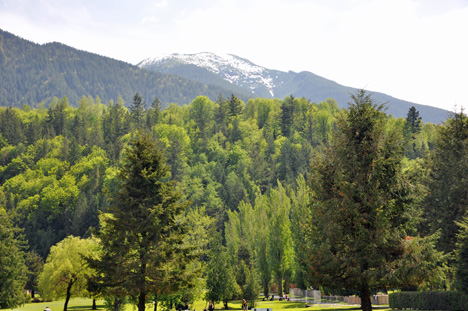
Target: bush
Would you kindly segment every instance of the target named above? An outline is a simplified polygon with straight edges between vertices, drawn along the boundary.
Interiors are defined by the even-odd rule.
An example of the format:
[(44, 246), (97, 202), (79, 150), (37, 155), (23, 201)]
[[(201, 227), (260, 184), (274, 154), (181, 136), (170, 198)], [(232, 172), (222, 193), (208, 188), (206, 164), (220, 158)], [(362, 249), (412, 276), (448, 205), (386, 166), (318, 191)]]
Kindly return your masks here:
[(436, 310), (459, 311), (468, 311), (468, 297), (461, 292), (455, 291), (427, 291), (423, 292), (401, 292), (391, 293), (389, 296), (389, 306), (393, 309), (403, 309), (426, 310)]

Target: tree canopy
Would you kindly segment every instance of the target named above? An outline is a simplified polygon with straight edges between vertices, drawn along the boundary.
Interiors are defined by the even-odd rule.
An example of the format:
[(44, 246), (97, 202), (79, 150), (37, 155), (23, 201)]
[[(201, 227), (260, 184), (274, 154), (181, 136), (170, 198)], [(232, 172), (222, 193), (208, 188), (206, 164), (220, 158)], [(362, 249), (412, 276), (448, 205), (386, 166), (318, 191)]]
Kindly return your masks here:
[(53, 246), (47, 259), (42, 272), (39, 277), (39, 288), (42, 296), (46, 299), (50, 299), (65, 298), (64, 311), (67, 311), (69, 301), (72, 295), (82, 297), (87, 295), (87, 279), (95, 272), (86, 265), (85, 257), (90, 255), (96, 251), (96, 241), (92, 239), (82, 239), (78, 237), (70, 236)]

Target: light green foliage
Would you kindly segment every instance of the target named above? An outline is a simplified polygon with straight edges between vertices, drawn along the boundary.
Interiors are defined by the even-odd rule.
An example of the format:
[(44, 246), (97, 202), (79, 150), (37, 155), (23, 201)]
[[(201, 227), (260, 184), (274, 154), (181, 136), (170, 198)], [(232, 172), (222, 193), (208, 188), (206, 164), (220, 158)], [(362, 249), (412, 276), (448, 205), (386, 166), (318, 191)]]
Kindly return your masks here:
[(291, 191), (291, 236), (292, 236), (296, 259), (294, 263), (295, 269), (295, 282), (299, 288), (308, 288), (310, 283), (308, 279), (308, 275), (307, 266), (310, 259), (308, 256), (309, 252), (307, 251), (308, 243), (303, 243), (311, 235), (307, 230), (312, 216), (309, 209), (310, 199), (310, 190), (304, 177), (301, 174), (297, 179), (297, 187), (295, 191)]
[[(180, 106), (172, 104), (159, 113), (157, 101), (141, 120), (141, 125), (159, 140), (156, 144), (161, 148), (170, 170), (164, 181), (173, 180), (182, 200), (191, 200), (193, 211), (199, 213), (192, 227), (197, 236), (205, 234), (199, 228), (205, 222), (214, 223), (215, 231), (225, 232), (226, 241), (234, 237), (228, 244), (232, 268), (240, 284), (247, 285), (247, 272), (254, 271), (267, 295), (272, 281), (287, 287), (290, 281), (302, 286), (316, 285), (303, 273), (310, 270), (310, 266), (304, 267), (313, 252), (312, 246), (305, 242), (313, 237), (313, 228), (306, 226), (312, 213), (303, 206), (310, 198), (303, 181), (298, 176), (306, 176), (309, 166), (315, 167), (318, 163), (309, 159), (323, 148), (327, 148), (340, 116), (350, 112), (339, 108), (332, 98), (317, 104), (304, 98), (270, 99), (250, 99), (245, 105), (235, 97), (224, 98), (222, 94), (215, 103), (205, 96), (197, 97), (190, 105)], [(109, 206), (109, 199), (117, 197), (120, 182), (117, 175), (125, 160), (120, 153), (134, 138), (130, 125), (130, 113), (124, 105), (132, 102), (133, 92), (103, 105), (100, 98), (68, 96), (40, 104), (34, 109), (0, 108), (4, 122), (0, 123), (0, 201), (14, 217), (14, 223), (23, 228), (31, 250), (35, 250), (45, 259), (51, 246), (69, 235), (85, 237), (90, 235), (90, 227), (99, 228), (98, 214)], [(420, 158), (402, 163), (402, 170), (411, 185), (411, 200), (419, 204), (430, 189), (432, 197), (441, 188), (461, 183), (450, 179), (423, 184), (431, 173), (438, 177), (438, 167), (445, 167), (446, 163), (429, 165)], [(270, 236), (278, 237), (280, 232), (286, 232), (289, 220), (291, 239), (286, 243), (294, 252), (281, 282), (272, 267)], [(406, 208), (402, 215), (405, 235), (416, 236), (426, 228), (432, 233), (442, 224), (435, 221), (417, 227), (421, 217), (420, 208), (415, 205)], [(425, 123), (413, 141), (420, 156), (434, 148), (435, 134), (440, 126)], [(275, 211), (280, 208), (270, 199), (279, 191), (277, 180), (286, 188), (290, 200), (290, 214), (280, 226), (272, 225), (277, 221)], [(397, 132), (402, 134), (406, 120), (386, 117), (381, 133), (388, 138)], [(227, 211), (237, 211), (238, 223), (244, 227), (233, 233), (230, 228)], [(154, 294), (182, 298), (192, 290), (181, 289), (175, 294), (150, 293), (149, 299), (160, 299)], [(463, 196), (461, 192), (442, 198), (447, 206)], [(202, 267), (206, 258), (202, 254), (200, 263), (194, 263), (194, 267)], [(247, 218), (240, 210), (248, 207), (252, 210)], [(344, 146), (353, 140), (347, 138), (340, 144)], [(424, 217), (433, 219), (428, 208)], [(445, 243), (445, 237), (437, 245)], [(184, 218), (195, 216), (189, 213)], [(444, 227), (449, 229), (451, 221)]]
[(270, 225), (271, 207), (268, 201), (268, 197), (258, 194), (255, 200), (254, 220), (255, 224), (255, 242), (256, 266), (259, 276), (264, 296), (269, 297), (270, 284), (272, 279), (272, 273), (269, 261), (269, 233)]
[(26, 275), (27, 269), (25, 265), (24, 253), (22, 249), (24, 247), (24, 243), (19, 235), (19, 230), (13, 226), (5, 209), (0, 204), (0, 308), (2, 309), (13, 308), (24, 303), (26, 299), (23, 289), (26, 283)]
[(227, 307), (228, 301), (234, 297), (240, 290), (236, 283), (234, 273), (231, 264), (231, 258), (226, 249), (221, 243), (221, 238), (220, 234), (216, 234), (209, 252), (210, 259), (206, 271), (206, 290), (205, 299), (214, 303), (223, 302), (226, 309)]
[(26, 227), (25, 234), (32, 248), (45, 258), (51, 246), (71, 234), (84, 235), (88, 230), (90, 226), (98, 226), (97, 211), (104, 203), (102, 192), (102, 186), (106, 168), (110, 164), (103, 149), (96, 146), (89, 150), (87, 155), (76, 160), (72, 166), (64, 157), (62, 152), (66, 139), (60, 136), (50, 140), (38, 140), (35, 145), (30, 145), (21, 156), (28, 165), (22, 172), (6, 180), (2, 187), (5, 191), (13, 196), (16, 207), (16, 220), (22, 227)]
[(276, 279), (278, 287), (278, 293), (281, 297), (283, 294), (283, 282), (287, 276), (291, 271), (294, 256), (289, 217), (291, 205), (291, 201), (282, 185), (278, 181), (278, 189), (272, 190), (269, 199), (271, 214), (268, 224), (269, 230), (268, 242), (269, 260), (269, 265), (272, 272)]
[(39, 287), (41, 294), (44, 299), (52, 299), (65, 298), (64, 311), (66, 311), (69, 300), (71, 296), (77, 296), (84, 297), (88, 295), (87, 290), (87, 278), (95, 272), (87, 266), (84, 257), (89, 256), (95, 252), (97, 243), (95, 239), (81, 239), (77, 237), (70, 236), (51, 248), (49, 256), (48, 256), (42, 272), (39, 277)]
[(171, 168), (171, 179), (180, 181), (187, 168), (187, 163), (188, 157), (191, 153), (190, 144), (190, 139), (185, 129), (182, 127), (176, 125), (162, 124), (158, 124), (153, 127), (153, 129), (160, 143), (164, 150), (165, 155), (168, 164)]

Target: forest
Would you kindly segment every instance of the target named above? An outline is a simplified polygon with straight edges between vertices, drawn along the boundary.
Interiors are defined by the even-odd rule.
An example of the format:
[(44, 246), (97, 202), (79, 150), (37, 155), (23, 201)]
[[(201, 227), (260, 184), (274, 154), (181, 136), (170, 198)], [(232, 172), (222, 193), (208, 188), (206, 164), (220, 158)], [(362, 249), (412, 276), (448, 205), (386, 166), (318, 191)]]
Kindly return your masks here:
[[(103, 104), (99, 98), (84, 97), (70, 104), (67, 97), (55, 98), (47, 105), (0, 108), (0, 180), (1, 262), (15, 262), (10, 272), (18, 277), (10, 285), (11, 291), (0, 293), (0, 308), (8, 308), (24, 301), (23, 288), (40, 292), (42, 296), (53, 298), (80, 295), (108, 297), (115, 310), (128, 298), (140, 307), (148, 300), (157, 300), (163, 309), (173, 308), (177, 303), (198, 298), (206, 288), (206, 299), (228, 306), (229, 300), (244, 297), (253, 305), (260, 292), (267, 296), (273, 291), (281, 296), (291, 287), (320, 288), (327, 293), (368, 295), (391, 288), (407, 290), (468, 290), (466, 251), (468, 244), (468, 219), (466, 215), (468, 199), (468, 116), (463, 112), (454, 112), (443, 125), (428, 124), (413, 106), (405, 119), (385, 115), (384, 106), (374, 102), (371, 95), (362, 91), (351, 96), (349, 108), (340, 108), (332, 98), (317, 104), (291, 95), (282, 100), (258, 98), (245, 103), (234, 95), (227, 98), (220, 95), (215, 102), (202, 95), (186, 106), (172, 104), (163, 110), (159, 98), (143, 98), (138, 92), (128, 104), (120, 96)], [(163, 173), (155, 183), (171, 186), (166, 196), (172, 198), (171, 209), (178, 225), (176, 253), (167, 247), (159, 251), (180, 264), (165, 265), (155, 254), (154, 271), (166, 270), (167, 277), (159, 280), (157, 287), (147, 288), (147, 295), (103, 288), (98, 285), (119, 280), (95, 277), (95, 283), (80, 281), (94, 275), (89, 271), (67, 285), (51, 287), (54, 262), (66, 248), (86, 250), (89, 266), (107, 276), (113, 274), (93, 256), (100, 253), (98, 239), (115, 256), (126, 256), (121, 249), (114, 249), (119, 226), (112, 215), (134, 213), (124, 209), (133, 203), (121, 193), (135, 191), (139, 186), (131, 185), (132, 155), (145, 153), (146, 147)], [(171, 273), (178, 275), (185, 285), (177, 283)], [(9, 279), (0, 274), (0, 281)], [(145, 180), (138, 184), (145, 188)]]

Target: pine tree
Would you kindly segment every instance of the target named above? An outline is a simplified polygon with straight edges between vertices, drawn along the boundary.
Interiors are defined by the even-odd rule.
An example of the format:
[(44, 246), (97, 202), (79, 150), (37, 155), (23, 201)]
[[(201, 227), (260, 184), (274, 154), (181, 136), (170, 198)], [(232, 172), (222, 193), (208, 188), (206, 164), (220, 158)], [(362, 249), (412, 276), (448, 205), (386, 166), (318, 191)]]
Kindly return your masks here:
[(0, 309), (11, 309), (25, 302), (25, 296), (23, 292), (23, 289), (26, 283), (26, 274), (27, 270), (25, 264), (24, 253), (22, 250), (24, 243), (18, 235), (19, 229), (15, 228), (11, 222), (5, 209), (0, 206)]
[(426, 233), (433, 233), (439, 230), (441, 231), (441, 238), (439, 242), (438, 249), (448, 253), (455, 249), (459, 227), (456, 223), (462, 221), (468, 210), (468, 180), (466, 177), (468, 174), (468, 116), (462, 111), (453, 115), (444, 125), (439, 128), (434, 150), (426, 160), (427, 165), (431, 170), (429, 179), (427, 183), (429, 193), (423, 204), (424, 210), (424, 219), (427, 220), (423, 228)]
[(405, 136), (408, 141), (411, 151), (407, 156), (410, 158), (414, 158), (417, 156), (416, 147), (416, 140), (417, 134), (421, 133), (422, 125), (422, 120), (420, 116), (419, 118), (419, 113), (413, 105), (409, 110), (407, 115), (405, 127)]
[(161, 121), (161, 116), (162, 104), (158, 97), (156, 96), (151, 105), (150, 109), (148, 109), (146, 117), (146, 125), (148, 129), (150, 129)]
[(396, 269), (399, 260), (403, 254), (404, 229), (407, 222), (407, 207), (410, 202), (408, 197), (409, 187), (401, 174), (401, 162), (403, 158), (402, 136), (397, 132), (385, 132), (386, 115), (382, 112), (383, 106), (375, 104), (371, 97), (362, 90), (352, 97), (354, 102), (350, 104), (348, 113), (339, 120), (338, 128), (330, 147), (323, 154), (318, 156), (311, 171), (311, 183), (312, 197), (311, 208), (312, 216), (309, 220), (309, 226), (304, 239), (310, 241), (306, 249), (311, 258), (309, 268), (316, 283), (333, 288), (343, 288), (359, 290), (361, 300), (361, 310), (366, 311), (372, 310), (370, 297), (373, 290), (386, 285), (388, 275)]
[(468, 294), (468, 217), (465, 217), (463, 220), (457, 223), (460, 228), (459, 232), (457, 235), (457, 242), (455, 252), (456, 263), (455, 276), (456, 280), (455, 283), (455, 287), (466, 294)]
[(242, 101), (233, 94), (232, 93), (231, 97), (228, 102), (229, 112), (228, 112), (231, 119), (234, 118), (242, 113), (244, 104)]
[(294, 120), (294, 97), (295, 96), (291, 95), (289, 97), (285, 98), (281, 106), (281, 127), (282, 135), (288, 138), (291, 133), (292, 127)]
[(136, 129), (142, 129), (144, 124), (144, 120), (145, 114), (146, 104), (143, 100), (142, 96), (138, 93), (136, 93), (133, 98), (132, 104), (129, 108), (132, 121)]
[(124, 164), (118, 176), (119, 182), (118, 191), (111, 203), (110, 213), (102, 217), (102, 229), (97, 235), (100, 240), (103, 253), (98, 259), (89, 259), (91, 266), (101, 273), (94, 281), (95, 285), (107, 288), (115, 293), (131, 296), (137, 303), (138, 311), (145, 311), (146, 297), (150, 294), (162, 294), (173, 291), (185, 284), (188, 276), (184, 267), (192, 261), (191, 249), (182, 246), (183, 240), (187, 233), (187, 227), (180, 216), (186, 211), (187, 202), (181, 202), (181, 194), (174, 189), (174, 183), (166, 180), (169, 169), (166, 165), (161, 152), (149, 136), (137, 133), (125, 151)]

